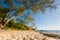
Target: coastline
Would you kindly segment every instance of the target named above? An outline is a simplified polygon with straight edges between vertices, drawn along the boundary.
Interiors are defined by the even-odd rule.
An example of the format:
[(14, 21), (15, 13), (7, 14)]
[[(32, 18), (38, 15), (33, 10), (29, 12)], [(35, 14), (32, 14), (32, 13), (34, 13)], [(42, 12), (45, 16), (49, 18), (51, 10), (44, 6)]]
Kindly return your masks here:
[(60, 35), (53, 33), (42, 33), (41, 31), (41, 35), (42, 34), (45, 36), (55, 38), (60, 39)]

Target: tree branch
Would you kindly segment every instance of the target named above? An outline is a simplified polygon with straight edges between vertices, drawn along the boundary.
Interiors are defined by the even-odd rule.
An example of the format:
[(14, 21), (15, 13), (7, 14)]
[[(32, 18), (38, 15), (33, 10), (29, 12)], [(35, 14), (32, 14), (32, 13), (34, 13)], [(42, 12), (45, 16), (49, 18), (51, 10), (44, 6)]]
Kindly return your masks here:
[(8, 12), (8, 13), (5, 14), (2, 19), (2, 22), (6, 21), (6, 19), (9, 15), (9, 11), (10, 13), (12, 11), (11, 8)]
[(13, 17), (12, 17), (6, 21), (6, 23), (4, 25), (5, 27), (7, 23), (15, 17), (14, 15)]

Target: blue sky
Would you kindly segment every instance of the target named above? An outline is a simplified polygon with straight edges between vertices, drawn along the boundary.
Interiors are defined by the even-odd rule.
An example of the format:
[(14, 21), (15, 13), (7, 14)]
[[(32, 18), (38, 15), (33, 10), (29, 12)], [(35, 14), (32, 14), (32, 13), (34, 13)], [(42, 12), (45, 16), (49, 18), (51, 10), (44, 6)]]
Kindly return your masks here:
[[(37, 15), (35, 16), (35, 20), (36, 26), (38, 30), (60, 30), (60, 5), (57, 5), (57, 8), (51, 11), (50, 10), (46, 10), (44, 14), (41, 14), (43, 13), (39, 11)], [(56, 4), (60, 4), (60, 0), (56, 0)]]
[[(51, 11), (47, 9), (44, 14), (42, 12), (38, 11), (38, 13), (35, 17), (34, 15), (35, 21), (35, 23), (38, 30), (60, 30), (60, 5), (57, 5), (57, 8), (56, 9)], [(56, 0), (56, 4), (59, 4), (60, 4), (60, 1), (60, 0)], [(3, 3), (1, 4), (5, 7), (8, 7), (5, 5), (3, 5)], [(3, 2), (3, 1), (2, 0), (2, 2)], [(18, 4), (19, 4), (19, 3), (18, 2)]]

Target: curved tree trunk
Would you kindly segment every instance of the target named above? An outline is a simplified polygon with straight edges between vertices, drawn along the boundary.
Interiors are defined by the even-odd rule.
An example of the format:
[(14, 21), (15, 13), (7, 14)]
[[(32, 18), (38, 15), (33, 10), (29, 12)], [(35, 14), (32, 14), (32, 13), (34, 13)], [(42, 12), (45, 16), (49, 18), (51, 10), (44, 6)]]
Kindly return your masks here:
[(4, 26), (1, 22), (0, 24), (0, 29), (3, 29), (4, 27)]
[(0, 24), (0, 29), (4, 29), (4, 28), (8, 22), (14, 18), (14, 16), (4, 22), (3, 20)]
[(12, 17), (4, 23), (4, 27), (5, 27), (7, 23), (15, 17), (14, 15), (13, 17)]

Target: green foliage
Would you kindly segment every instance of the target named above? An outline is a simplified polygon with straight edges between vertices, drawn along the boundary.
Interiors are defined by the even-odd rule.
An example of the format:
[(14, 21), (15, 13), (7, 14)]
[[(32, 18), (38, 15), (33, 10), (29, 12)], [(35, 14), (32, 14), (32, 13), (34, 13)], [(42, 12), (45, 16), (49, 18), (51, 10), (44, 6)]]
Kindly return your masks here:
[(11, 9), (7, 8), (2, 7), (1, 9), (0, 7), (0, 13), (5, 13), (9, 12), (9, 10)]
[(6, 25), (5, 29), (10, 29), (21, 30), (28, 30), (29, 28), (29, 27), (23, 24), (16, 23), (14, 22), (16, 21), (12, 20)]
[(13, 0), (5, 0), (5, 3), (9, 3)]
[[(8, 23), (8, 24), (6, 25), (6, 28), (12, 28), (12, 29), (28, 29), (28, 27), (26, 26), (26, 24), (28, 22), (28, 24), (31, 23), (32, 21), (34, 21), (34, 18), (31, 16), (32, 14), (30, 12), (28, 13), (28, 10), (32, 12), (35, 12), (36, 14), (37, 10), (40, 10), (40, 11), (44, 12), (47, 8), (50, 8), (51, 9), (51, 8), (56, 8), (56, 6), (54, 5), (54, 0), (23, 0), (23, 1), (22, 0), (4, 0), (4, 2), (0, 2), (1, 5), (0, 5), (0, 18), (2, 18), (2, 22), (1, 22), (3, 24), (4, 23), (5, 24), (5, 23)], [(17, 18), (19, 17), (19, 19), (23, 20), (23, 21), (19, 21), (22, 22), (23, 24), (16, 23), (12, 20), (10, 21), (10, 19), (12, 19), (12, 17), (16, 17)], [(3, 4), (4, 6), (2, 6)], [(4, 3), (2, 4), (2, 3)], [(8, 6), (6, 7), (6, 6)], [(25, 13), (26, 12), (26, 14)], [(19, 16), (17, 17), (17, 16)], [(26, 23), (24, 24), (24, 23)], [(1, 0), (2, 1), (2, 0)], [(5, 20), (6, 19), (6, 20)], [(17, 20), (16, 20), (17, 21)], [(10, 21), (10, 22), (9, 21)], [(8, 22), (9, 22), (9, 23)], [(33, 23), (32, 23), (33, 24)], [(3, 26), (4, 26), (4, 25)]]

